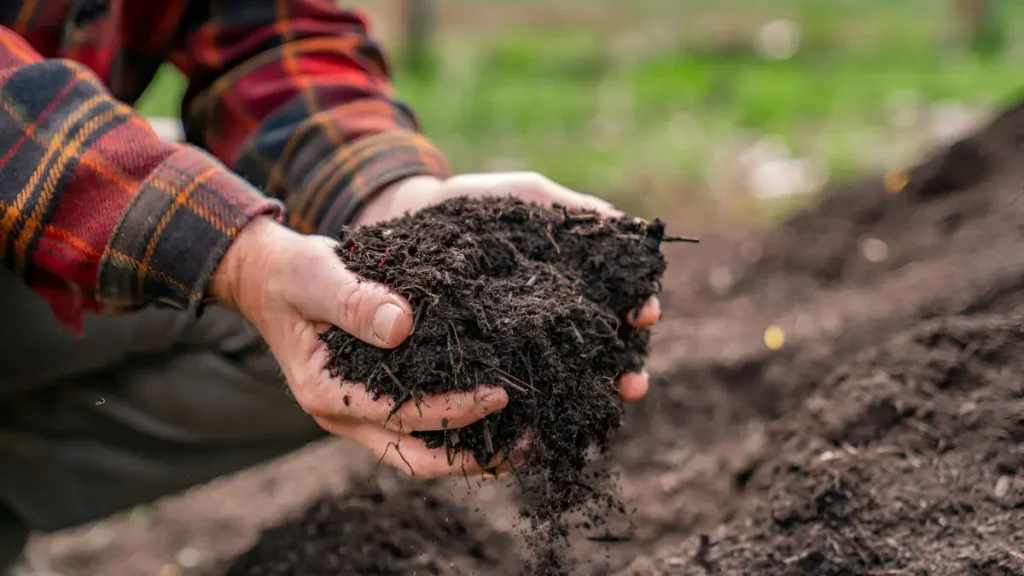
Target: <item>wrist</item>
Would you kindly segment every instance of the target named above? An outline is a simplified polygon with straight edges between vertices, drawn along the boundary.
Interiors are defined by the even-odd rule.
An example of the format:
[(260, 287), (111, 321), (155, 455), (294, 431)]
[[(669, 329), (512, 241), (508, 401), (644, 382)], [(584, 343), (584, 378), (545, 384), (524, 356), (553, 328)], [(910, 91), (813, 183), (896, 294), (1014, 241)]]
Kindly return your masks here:
[(254, 269), (262, 266), (262, 258), (265, 252), (264, 247), (286, 228), (271, 217), (261, 216), (255, 218), (239, 232), (216, 268), (210, 282), (209, 292), (218, 302), (236, 309), (242, 308), (243, 276), (248, 270), (251, 275)]
[(353, 221), (353, 225), (358, 226), (367, 225), (397, 217), (409, 211), (414, 211), (429, 204), (434, 192), (443, 186), (444, 181), (434, 176), (426, 175), (418, 175), (402, 179), (391, 184), (372, 195), (366, 202)]

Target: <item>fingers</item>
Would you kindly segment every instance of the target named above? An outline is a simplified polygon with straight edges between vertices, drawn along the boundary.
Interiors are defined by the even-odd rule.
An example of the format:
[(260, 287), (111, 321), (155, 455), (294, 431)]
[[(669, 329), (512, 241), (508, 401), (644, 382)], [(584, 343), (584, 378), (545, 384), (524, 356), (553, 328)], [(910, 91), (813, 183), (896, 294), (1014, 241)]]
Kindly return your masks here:
[[(621, 399), (627, 402), (641, 400), (646, 394), (649, 387), (649, 377), (646, 371), (625, 373), (619, 378), (617, 385)], [(660, 303), (657, 297), (651, 297), (637, 311), (629, 313), (627, 319), (633, 326), (639, 329), (653, 326), (659, 319), (661, 314)]]
[(346, 434), (351, 439), (362, 445), (383, 462), (418, 478), (434, 478), (457, 475), (504, 474), (520, 464), (517, 460), (508, 461), (501, 455), (497, 455), (486, 468), (478, 464), (472, 454), (462, 451), (453, 455), (453, 461), (449, 461), (449, 456), (443, 448), (428, 449), (424, 440), (408, 435), (366, 424)]
[(610, 203), (595, 196), (585, 194), (573, 191), (554, 182), (548, 181), (548, 195), (550, 204), (559, 204), (571, 208), (576, 208), (594, 211), (609, 217), (620, 217), (625, 214), (616, 208)]
[(529, 173), (521, 176), (524, 180), (523, 187), (533, 192), (538, 203), (549, 205), (558, 204), (570, 208), (577, 208), (585, 210), (591, 210), (610, 217), (620, 217), (625, 214), (617, 209), (610, 203), (595, 196), (589, 195), (574, 191), (555, 182), (541, 175)]
[(660, 319), (661, 313), (660, 301), (655, 297), (651, 297), (644, 303), (638, 311), (629, 312), (627, 319), (631, 325), (637, 328), (647, 328), (654, 325)]
[(446, 198), (475, 194), (511, 195), (525, 201), (547, 206), (557, 204), (568, 207), (594, 211), (610, 217), (620, 217), (624, 214), (608, 202), (595, 196), (579, 193), (563, 186), (538, 173), (528, 172), (510, 172), (504, 173), (465, 174), (456, 176), (446, 181), (441, 194)]
[(411, 331), (413, 324), (412, 308), (406, 300), (380, 284), (362, 279), (347, 269), (334, 252), (334, 243), (324, 237), (304, 237), (301, 241), (312, 244), (305, 250), (295, 252), (299, 261), (292, 272), (290, 298), (296, 307), (308, 320), (326, 322), (336, 326), (369, 344), (383, 348), (393, 348), (402, 343)]
[(636, 372), (624, 373), (619, 379), (617, 384), (620, 396), (623, 401), (630, 402), (639, 400), (645, 396), (649, 387), (649, 377), (646, 371)]
[(361, 385), (345, 384), (342, 388), (347, 399), (339, 406), (345, 417), (358, 418), (379, 427), (387, 426), (391, 430), (409, 432), (463, 428), (498, 410), (505, 408), (508, 402), (508, 395), (503, 389), (494, 387), (481, 387), (473, 391), (448, 393), (431, 396), (417, 402), (412, 400), (406, 401), (393, 415), (394, 399), (381, 397), (375, 401)]
[(418, 403), (406, 402), (388, 425), (394, 428), (399, 426), (407, 430), (417, 430), (424, 431), (463, 428), (507, 406), (508, 402), (508, 395), (503, 389), (494, 387), (481, 387), (474, 391), (442, 394), (427, 398)]

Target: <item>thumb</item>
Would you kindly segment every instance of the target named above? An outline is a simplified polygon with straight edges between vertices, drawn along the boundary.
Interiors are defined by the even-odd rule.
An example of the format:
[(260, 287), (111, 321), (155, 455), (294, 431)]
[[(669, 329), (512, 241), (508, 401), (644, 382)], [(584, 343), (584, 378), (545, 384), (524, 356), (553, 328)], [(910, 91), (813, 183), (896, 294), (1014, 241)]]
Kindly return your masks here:
[(367, 343), (382, 348), (394, 348), (401, 344), (408, 336), (413, 326), (413, 315), (411, 306), (407, 300), (381, 284), (364, 279), (349, 271), (335, 252), (336, 242), (325, 237), (305, 236), (300, 239), (307, 246), (298, 253), (310, 256), (295, 277), (295, 296), (292, 304), (307, 320), (332, 324)]

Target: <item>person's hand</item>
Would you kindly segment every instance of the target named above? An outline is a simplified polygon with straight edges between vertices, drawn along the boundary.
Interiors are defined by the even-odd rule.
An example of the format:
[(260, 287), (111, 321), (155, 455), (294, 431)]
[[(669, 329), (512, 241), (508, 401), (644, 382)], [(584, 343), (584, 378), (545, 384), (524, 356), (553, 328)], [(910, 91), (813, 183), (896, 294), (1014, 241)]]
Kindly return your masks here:
[[(555, 204), (593, 210), (609, 217), (623, 216), (622, 212), (602, 199), (570, 190), (536, 173), (516, 172), (511, 173), (473, 174), (460, 175), (444, 181), (425, 176), (409, 178), (396, 183), (378, 194), (362, 209), (355, 222), (357, 226), (386, 220), (412, 212), (457, 196), (512, 195), (522, 200), (548, 206)], [(649, 385), (647, 372), (622, 374), (618, 383), (620, 396), (626, 401), (636, 401), (646, 394)], [(656, 297), (652, 297), (637, 311), (630, 314), (628, 319), (637, 329), (653, 326), (661, 316), (660, 304)]]
[[(246, 226), (228, 249), (213, 277), (210, 291), (217, 300), (240, 311), (261, 333), (282, 370), (297, 402), (328, 432), (354, 440), (387, 463), (423, 478), (457, 474), (478, 474), (483, 472), (471, 454), (463, 453), (450, 465), (443, 449), (428, 449), (423, 440), (411, 436), (409, 432), (463, 427), (507, 405), (508, 397), (502, 388), (482, 388), (474, 391), (429, 397), (419, 404), (407, 402), (389, 419), (394, 401), (383, 397), (374, 401), (362, 384), (338, 381), (326, 372), (327, 351), (316, 335), (332, 324), (370, 344), (384, 348), (396, 348), (409, 334), (414, 323), (409, 302), (378, 284), (364, 280), (347, 270), (334, 252), (335, 242), (324, 237), (301, 235), (264, 216)], [(496, 469), (500, 473), (512, 468), (507, 461)]]

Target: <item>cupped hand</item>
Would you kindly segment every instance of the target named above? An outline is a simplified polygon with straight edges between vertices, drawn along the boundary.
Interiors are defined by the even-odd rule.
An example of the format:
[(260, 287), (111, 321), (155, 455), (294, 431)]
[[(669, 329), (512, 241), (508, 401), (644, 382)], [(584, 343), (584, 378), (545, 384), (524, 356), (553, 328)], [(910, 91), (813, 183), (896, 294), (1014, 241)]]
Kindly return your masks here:
[[(552, 181), (544, 176), (530, 172), (470, 174), (456, 176), (445, 181), (426, 176), (409, 178), (391, 186), (374, 197), (357, 217), (356, 225), (364, 225), (387, 220), (460, 196), (512, 195), (524, 201), (547, 206), (557, 204), (568, 207), (592, 210), (609, 217), (618, 217), (624, 214), (609, 203), (599, 198), (573, 191)], [(646, 371), (621, 374), (618, 384), (620, 396), (625, 401), (639, 400), (646, 394), (649, 384)], [(661, 318), (660, 302), (653, 296), (637, 310), (631, 313), (627, 319), (634, 327), (640, 329), (652, 326)]]
[[(223, 258), (212, 279), (211, 292), (220, 301), (239, 310), (259, 330), (283, 372), (297, 403), (327, 431), (356, 441), (385, 462), (419, 477), (435, 477), (456, 474), (479, 474), (484, 472), (470, 453), (459, 454), (451, 464), (443, 449), (428, 449), (423, 440), (410, 436), (410, 432), (464, 427), (507, 405), (508, 397), (502, 388), (480, 388), (471, 392), (449, 393), (426, 398), (418, 403), (406, 402), (393, 415), (394, 400), (384, 397), (374, 400), (362, 384), (338, 381), (327, 373), (327, 351), (317, 335), (332, 324), (368, 343), (383, 348), (395, 348), (409, 335), (414, 321), (409, 303), (382, 285), (366, 281), (347, 270), (334, 251), (336, 243), (326, 237), (301, 235), (264, 216), (245, 227)], [(509, 470), (512, 464), (498, 460), (490, 464), (500, 472)]]

